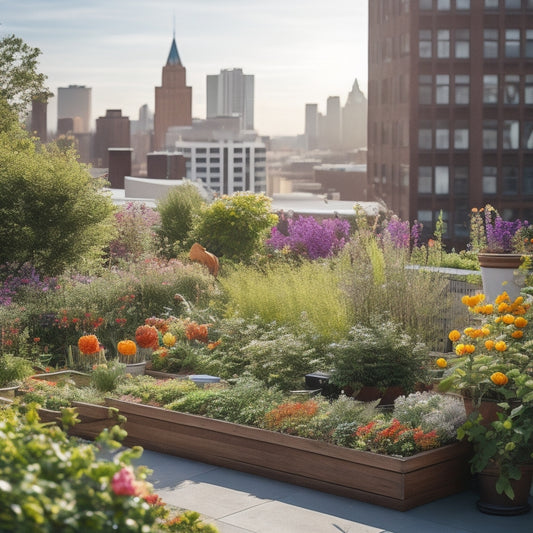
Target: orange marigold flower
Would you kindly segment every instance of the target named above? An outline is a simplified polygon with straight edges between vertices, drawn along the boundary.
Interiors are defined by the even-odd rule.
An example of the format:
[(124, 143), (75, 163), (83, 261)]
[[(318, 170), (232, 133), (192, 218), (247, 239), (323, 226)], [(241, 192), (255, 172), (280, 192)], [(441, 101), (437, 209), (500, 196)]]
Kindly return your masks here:
[(159, 338), (157, 329), (155, 327), (146, 325), (142, 325), (137, 328), (135, 334), (135, 338), (137, 343), (139, 347), (144, 348), (148, 348), (157, 349), (159, 345)]
[(485, 348), (490, 351), (491, 350), (494, 348), (495, 344), (496, 343), (492, 340), (487, 340), (485, 343)]
[(504, 373), (500, 372), (496, 372), (492, 374), (490, 378), (493, 383), (499, 386), (503, 386), (507, 384), (509, 380), (507, 376)]
[(485, 326), (481, 328), (482, 335), (485, 336), (489, 335), (491, 333), (490, 329), (486, 326)]
[(471, 344), (466, 344), (464, 347), (464, 352), (470, 354), (474, 352), (475, 350), (475, 346)]
[(494, 348), (498, 351), (503, 352), (507, 350), (507, 346), (505, 342), (503, 341), (499, 341), (495, 343)]
[(522, 330), (515, 330), (512, 334), (511, 332), (511, 337), (518, 339), (522, 338), (524, 334)]
[(461, 343), (457, 345), (455, 349), (457, 355), (462, 356), (460, 355), (464, 355), (465, 351), (465, 345), (462, 343)]
[(118, 352), (122, 355), (127, 356), (132, 356), (136, 354), (137, 348), (137, 347), (134, 341), (130, 340), (123, 340), (119, 342), (118, 341), (117, 348)]
[(505, 324), (510, 325), (508, 324), (513, 324), (515, 320), (515, 317), (511, 314), (506, 314), (502, 317), (502, 320)]
[(212, 342), (207, 345), (207, 347), (209, 350), (213, 350), (214, 349), (221, 344), (222, 340), (220, 339), (215, 342)]
[(439, 368), (445, 368), (447, 367), (447, 363), (446, 359), (441, 357), (436, 360), (436, 363)]
[(498, 306), (498, 313), (502, 314), (505, 313), (506, 313), (511, 310), (511, 308), (508, 304), (504, 303), (500, 303)]
[(95, 335), (86, 335), (81, 337), (78, 341), (78, 346), (79, 350), (82, 354), (89, 355), (97, 353), (100, 351), (100, 345), (98, 340)]
[(519, 328), (523, 328), (528, 324), (528, 320), (523, 317), (519, 316), (514, 319), (514, 323), (515, 327)]
[(449, 337), (450, 341), (455, 342), (460, 339), (461, 335), (461, 333), (457, 330), (453, 330), (449, 332), (448, 339)]
[(509, 302), (510, 300), (510, 298), (507, 292), (505, 291), (496, 297), (495, 302), (497, 304), (499, 304), (503, 302)]

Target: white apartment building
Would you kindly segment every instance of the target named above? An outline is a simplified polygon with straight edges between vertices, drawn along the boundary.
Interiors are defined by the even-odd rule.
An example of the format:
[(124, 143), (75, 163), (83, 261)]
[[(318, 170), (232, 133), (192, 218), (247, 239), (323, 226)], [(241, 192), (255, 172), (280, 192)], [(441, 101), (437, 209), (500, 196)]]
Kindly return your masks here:
[(257, 193), (266, 192), (266, 147), (264, 143), (258, 140), (227, 140), (197, 141), (176, 140), (175, 144), (176, 151), (186, 157), (187, 178), (193, 181), (200, 181), (214, 193), (231, 195), (235, 192), (244, 191), (249, 191)]

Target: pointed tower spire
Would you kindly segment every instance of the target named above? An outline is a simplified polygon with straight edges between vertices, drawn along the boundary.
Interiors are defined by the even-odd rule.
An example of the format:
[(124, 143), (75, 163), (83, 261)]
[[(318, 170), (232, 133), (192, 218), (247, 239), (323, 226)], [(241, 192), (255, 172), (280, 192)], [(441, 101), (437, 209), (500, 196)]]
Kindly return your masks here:
[(181, 61), (177, 47), (176, 41), (174, 35), (172, 42), (170, 51), (167, 60), (167, 65), (182, 65)]

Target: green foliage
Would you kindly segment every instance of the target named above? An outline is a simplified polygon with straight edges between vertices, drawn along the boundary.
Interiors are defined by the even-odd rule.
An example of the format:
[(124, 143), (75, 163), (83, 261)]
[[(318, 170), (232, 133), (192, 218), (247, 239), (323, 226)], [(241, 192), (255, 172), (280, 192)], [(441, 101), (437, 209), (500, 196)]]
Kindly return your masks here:
[(177, 342), (173, 347), (167, 350), (154, 352), (152, 355), (152, 369), (156, 371), (162, 371), (172, 373), (178, 373), (184, 371), (189, 371), (198, 373), (200, 370), (200, 356), (198, 352), (198, 348), (187, 342)]
[[(217, 529), (200, 521), (198, 512), (188, 511), (176, 516), (171, 515), (146, 479), (149, 472), (145, 467), (132, 468), (132, 461), (141, 457), (142, 449), (137, 447), (118, 452), (111, 461), (99, 456), (99, 448), (112, 451), (118, 448), (126, 433), (117, 426), (105, 431), (97, 438), (98, 446), (68, 437), (57, 425), (41, 424), (36, 411), (30, 406), (25, 415), (12, 408), (0, 408), (0, 434), (2, 438), (2, 452), (0, 456), (0, 530), (15, 533), (73, 533), (78, 532), (91, 533), (107, 531), (158, 533), (165, 531), (192, 533), (199, 532), (216, 533)], [(74, 409), (65, 409), (62, 414), (63, 426), (68, 427), (76, 423), (77, 415)]]
[(373, 386), (383, 389), (393, 386), (400, 386), (407, 392), (413, 391), (417, 383), (427, 380), (427, 369), (429, 365), (427, 348), (416, 339), (407, 334), (401, 325), (390, 322), (380, 322), (369, 326), (356, 326), (352, 328), (347, 338), (330, 346), (331, 364), (333, 369), (330, 381), (340, 387), (349, 385), (355, 388), (362, 386)]
[(329, 341), (343, 336), (349, 329), (352, 323), (353, 310), (346, 294), (342, 289), (343, 272), (336, 268), (336, 263), (303, 261), (299, 266), (287, 264), (275, 264), (263, 271), (248, 267), (240, 267), (220, 280), (227, 299), (227, 314), (240, 316), (249, 320), (259, 316), (265, 323), (277, 322), (282, 325), (290, 325), (296, 330), (306, 322), (324, 340)]
[(158, 202), (157, 207), (159, 213), (161, 217), (161, 224), (158, 233), (165, 250), (168, 254), (172, 255), (176, 250), (176, 246), (183, 247), (192, 244), (187, 241), (188, 236), (192, 228), (193, 218), (200, 210), (203, 200), (196, 186), (190, 182), (174, 188), (169, 191), (167, 195)]
[(271, 199), (261, 194), (243, 193), (236, 193), (231, 196), (222, 196), (203, 208), (195, 219), (191, 235), (191, 239), (199, 243), (216, 256), (239, 261), (246, 261), (259, 249), (270, 228), (276, 224), (277, 218), (271, 211)]
[(157, 380), (149, 376), (137, 376), (119, 383), (114, 394), (119, 396), (124, 395), (140, 399), (143, 403), (154, 404), (161, 406), (168, 404), (186, 395), (197, 388), (196, 384), (192, 381), (185, 379), (181, 380), (177, 379), (161, 380)]
[(97, 365), (90, 375), (90, 382), (99, 392), (108, 392), (113, 391), (116, 387), (120, 378), (125, 375), (126, 365), (116, 362), (112, 362), (110, 363)]
[(28, 261), (42, 274), (48, 275), (61, 273), (70, 265), (76, 264), (80, 270), (100, 256), (111, 236), (113, 205), (110, 198), (102, 194), (102, 182), (92, 178), (85, 168), (78, 163), (73, 152), (61, 153), (53, 146), (45, 146), (38, 150), (32, 141), (22, 136), (0, 131), (0, 218), (2, 222), (0, 229), (0, 264), (13, 263), (18, 266)]
[(0, 354), (0, 387), (5, 386), (14, 385), (26, 378), (34, 373), (31, 363), (26, 359), (8, 354)]
[(431, 347), (439, 348), (445, 333), (442, 318), (449, 313), (451, 302), (447, 292), (448, 280), (440, 273), (426, 269), (406, 268), (409, 264), (409, 255), (406, 250), (397, 248), (388, 240), (379, 241), (379, 237), (369, 230), (359, 230), (343, 251), (338, 269), (342, 279), (342, 288), (345, 293), (352, 312), (352, 323), (368, 326), (385, 318), (402, 325), (406, 333), (419, 337)]
[[(33, 48), (14, 35), (10, 35), (0, 39), (0, 117), (3, 116), (4, 107), (2, 103), (7, 105), (9, 110), (20, 115), (27, 110), (32, 99), (37, 98), (46, 101), (52, 94), (44, 86), (46, 76), (37, 72), (38, 58), (42, 52), (37, 48)], [(0, 131), (2, 131), (2, 123), (0, 118)]]

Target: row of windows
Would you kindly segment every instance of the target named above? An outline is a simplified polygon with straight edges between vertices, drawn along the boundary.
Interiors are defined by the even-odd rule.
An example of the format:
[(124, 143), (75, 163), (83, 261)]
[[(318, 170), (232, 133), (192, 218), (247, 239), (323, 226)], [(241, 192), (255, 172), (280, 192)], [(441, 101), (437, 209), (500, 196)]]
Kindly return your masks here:
[[(419, 75), (419, 104), (437, 104), (447, 105), (451, 103), (458, 105), (465, 105), (470, 103), (470, 75), (456, 75), (452, 77), (447, 74), (439, 74), (435, 75)], [(483, 76), (483, 104), (490, 104), (519, 105), (522, 101), (526, 104), (533, 104), (533, 75), (520, 76), (508, 74), (500, 76), (496, 74), (488, 74)]]
[[(524, 120), (521, 132), (519, 120), (503, 120), (500, 126), (497, 120), (483, 120), (482, 144), (483, 150), (497, 150), (500, 145), (503, 150), (517, 150), (521, 147), (525, 150), (533, 150), (533, 122)], [(452, 131), (448, 120), (438, 120), (434, 123), (429, 121), (421, 121), (418, 133), (418, 146), (420, 150), (448, 150), (452, 148), (456, 150), (468, 150), (470, 133), (467, 121), (456, 121)], [(520, 143), (520, 133), (522, 138)]]
[[(468, 195), (469, 178), (468, 167), (460, 166), (455, 167), (441, 166), (420, 166), (418, 170), (418, 193), (422, 195), (430, 194), (441, 195)], [(481, 183), (483, 195), (503, 195), (508, 196), (521, 194), (526, 195), (533, 195), (533, 167), (525, 167), (520, 175), (519, 169), (514, 166), (503, 166), (499, 173), (497, 167), (484, 165)]]
[[(419, 30), (419, 58), (424, 59), (433, 58), (446, 59), (450, 58), (465, 59), (470, 58), (470, 29), (461, 28), (456, 30), (442, 29), (435, 30), (425, 29)], [(491, 28), (486, 28), (483, 34), (483, 56), (488, 59), (502, 57), (510, 58), (533, 57), (533, 29), (522, 30), (518, 28), (508, 28), (503, 31), (500, 39), (499, 29)]]
[[(469, 10), (471, 6), (471, 0), (419, 0), (419, 6), (420, 10), (432, 10), (436, 7), (437, 10), (445, 11), (450, 10), (453, 6), (457, 11)], [(533, 0), (484, 0), (484, 5), (485, 9), (490, 10), (498, 9), (503, 6), (505, 9), (518, 10), (524, 7), (527, 8), (533, 8)]]

